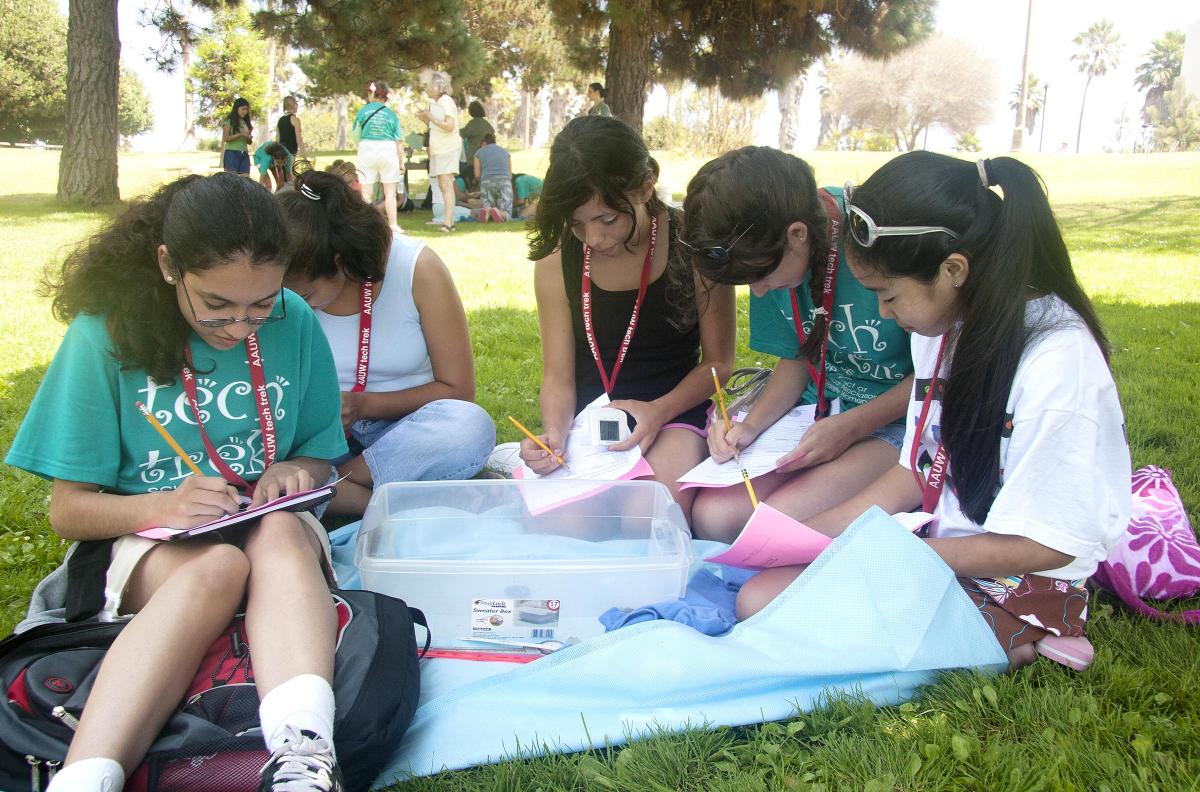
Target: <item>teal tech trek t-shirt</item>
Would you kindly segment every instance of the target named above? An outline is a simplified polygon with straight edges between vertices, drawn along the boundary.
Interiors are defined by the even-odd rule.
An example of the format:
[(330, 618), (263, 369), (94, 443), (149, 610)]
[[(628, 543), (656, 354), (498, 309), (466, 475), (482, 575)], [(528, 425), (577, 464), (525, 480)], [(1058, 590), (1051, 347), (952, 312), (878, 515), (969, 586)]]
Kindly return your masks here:
[[(6, 463), (44, 477), (95, 484), (113, 492), (136, 494), (177, 488), (191, 471), (134, 405), (143, 402), (206, 475), (220, 476), (207, 455), (179, 376), (171, 386), (158, 385), (142, 370), (124, 370), (114, 357), (104, 316), (80, 314), (72, 321), (8, 453)], [(340, 394), (330, 349), (310, 308), (297, 295), (285, 290), (287, 318), (258, 328), (266, 384), (276, 424), (277, 462), (299, 456), (332, 460), (348, 451), (340, 422)], [(264, 469), (263, 442), (244, 343), (227, 350), (215, 350), (193, 333), (190, 344), (205, 431), (228, 466), (250, 482), (259, 479)]]
[[(844, 246), (839, 245), (839, 259), (826, 361), (827, 376), (826, 395), (829, 400), (840, 398), (844, 410), (867, 402), (893, 387), (913, 371), (908, 334), (893, 321), (880, 318), (877, 296), (856, 280), (845, 261)], [(750, 348), (756, 351), (792, 360), (801, 358), (794, 322), (790, 289), (776, 289), (759, 298), (751, 294), (749, 304)], [(811, 270), (801, 285), (796, 288), (805, 335), (812, 333), (816, 308), (809, 289)], [(810, 380), (800, 402), (808, 404), (817, 402), (815, 384)], [(844, 210), (840, 188), (824, 188)]]
[(397, 141), (404, 138), (398, 117), (393, 110), (379, 102), (370, 102), (360, 109), (356, 115), (354, 123), (361, 131), (361, 140), (386, 140)]

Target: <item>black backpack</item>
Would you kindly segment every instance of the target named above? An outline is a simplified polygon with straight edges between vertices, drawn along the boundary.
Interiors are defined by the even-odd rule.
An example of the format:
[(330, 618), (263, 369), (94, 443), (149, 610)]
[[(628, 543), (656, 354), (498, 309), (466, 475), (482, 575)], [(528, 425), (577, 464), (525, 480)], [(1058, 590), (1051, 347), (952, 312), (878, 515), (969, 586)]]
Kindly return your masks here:
[[(338, 615), (334, 684), (336, 707), (334, 744), (347, 790), (368, 790), (410, 724), (419, 696), (419, 666), (413, 623), (427, 626), (423, 614), (400, 600), (368, 591), (333, 591)], [(258, 719), (258, 700), (242, 616), (238, 616), (209, 648), (187, 694), (125, 786), (126, 792), (212, 789), (227, 792), (257, 792), (260, 770), (268, 759)], [(0, 683), (6, 692), (7, 704), (0, 713), (0, 790), (42, 790), (61, 764), (105, 652), (126, 622), (89, 622), (41, 625), (0, 640)]]

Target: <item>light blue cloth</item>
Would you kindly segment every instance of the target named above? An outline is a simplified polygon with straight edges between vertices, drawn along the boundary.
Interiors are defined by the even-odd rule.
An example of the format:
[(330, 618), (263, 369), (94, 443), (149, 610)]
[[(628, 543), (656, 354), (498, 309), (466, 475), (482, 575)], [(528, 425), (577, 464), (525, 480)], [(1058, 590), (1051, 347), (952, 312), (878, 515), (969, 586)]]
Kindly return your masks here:
[[(880, 705), (906, 701), (944, 669), (973, 668), (999, 673), (1007, 667), (1006, 656), (949, 568), (922, 542), (877, 508), (862, 516), (775, 601), (723, 637), (711, 637), (674, 622), (659, 620), (622, 628), (520, 667), (455, 660), (424, 661), (421, 702), (407, 735), (377, 782), (380, 787), (407, 776), (424, 775), (548, 751), (567, 752), (619, 744), (653, 729), (681, 729), (699, 724), (740, 725), (784, 718), (817, 705), (823, 695), (836, 691), (863, 695)], [(349, 532), (345, 529), (334, 534), (335, 562)]]

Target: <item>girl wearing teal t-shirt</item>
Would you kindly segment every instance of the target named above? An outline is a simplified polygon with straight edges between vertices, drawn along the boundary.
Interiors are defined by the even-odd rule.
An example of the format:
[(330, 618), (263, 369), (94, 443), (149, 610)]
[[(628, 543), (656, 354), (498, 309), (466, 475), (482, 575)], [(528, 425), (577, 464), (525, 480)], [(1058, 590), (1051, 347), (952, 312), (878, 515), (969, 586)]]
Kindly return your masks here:
[[(134, 614), (106, 655), (64, 762), (49, 790), (120, 789), (183, 696), (208, 646), (244, 606), (261, 704), (259, 717), (272, 758), (264, 769), (264, 789), (281, 788), (294, 769), (311, 789), (340, 789), (332, 748), (335, 612), (322, 571), (323, 550), (313, 518), (279, 510), (244, 529), (160, 544), (134, 534), (151, 526), (192, 527), (239, 509), (238, 483), (256, 504), (324, 482), (331, 472), (327, 460), (346, 451), (339, 423), (338, 389), (330, 352), (311, 312), (294, 294), (282, 291), (288, 230), (280, 207), (261, 185), (231, 174), (179, 179), (131, 208), (69, 257), (54, 289), (54, 310), (70, 326), (10, 450), (7, 462), (52, 480), (50, 526), (65, 539), (78, 541), (67, 560), (67, 615), (101, 611), (101, 619)], [(143, 402), (204, 472), (193, 475), (134, 405)]]
[[(712, 282), (750, 285), (750, 348), (779, 358), (771, 379), (745, 419), (726, 432), (719, 422), (709, 426), (708, 445), (713, 458), (722, 463), (747, 446), (797, 404), (817, 404), (819, 416), (838, 401), (842, 411), (820, 417), (791, 452), (780, 457), (778, 469), (754, 480), (755, 490), (768, 504), (800, 521), (846, 499), (896, 463), (902, 440), (912, 369), (907, 330), (880, 315), (878, 299), (860, 284), (844, 263), (844, 200), (838, 188), (818, 189), (810, 167), (803, 160), (769, 147), (744, 147), (704, 164), (689, 184), (684, 208), (687, 219), (684, 238), (698, 272)], [(696, 498), (692, 515), (693, 533), (700, 537), (732, 542), (753, 510), (744, 488), (705, 489)]]

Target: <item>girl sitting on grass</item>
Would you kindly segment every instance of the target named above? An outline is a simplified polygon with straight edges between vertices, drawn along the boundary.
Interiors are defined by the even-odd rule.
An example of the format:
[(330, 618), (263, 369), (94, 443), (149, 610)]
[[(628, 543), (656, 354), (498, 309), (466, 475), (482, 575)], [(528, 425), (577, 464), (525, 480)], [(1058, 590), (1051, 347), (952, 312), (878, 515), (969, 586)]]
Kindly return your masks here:
[(291, 222), (293, 252), (286, 283), (311, 305), (332, 349), (342, 394), (342, 425), (350, 439), (350, 453), (334, 461), (344, 479), (330, 508), (333, 513), (361, 516), (375, 487), (389, 482), (470, 478), (482, 468), (495, 442), (495, 426), (487, 412), (473, 402), (475, 391), (474, 361), (466, 315), (450, 272), (437, 254), (420, 240), (391, 234), (383, 217), (334, 174), (310, 171), (298, 176), (295, 190), (278, 196)]
[[(261, 702), (259, 716), (271, 758), (264, 770), (263, 789), (341, 790), (332, 748), (335, 609), (327, 588), (328, 540), (312, 515), (275, 511), (248, 527), (171, 542), (154, 542), (135, 533), (155, 526), (190, 528), (239, 510), (239, 487), (256, 504), (327, 481), (331, 459), (347, 449), (338, 422), (337, 380), (327, 343), (307, 305), (282, 287), (288, 245), (286, 220), (268, 190), (238, 175), (186, 176), (132, 207), (68, 258), (54, 292), (54, 313), (71, 323), (10, 449), (6, 462), (52, 480), (49, 522), (59, 536), (77, 542), (67, 562), (67, 617), (72, 620), (99, 612), (103, 620), (134, 614), (106, 654), (64, 763), (49, 790), (119, 790), (180, 702), (209, 646), (243, 607)], [(138, 410), (141, 401), (204, 472), (195, 475)]]
[[(536, 261), (534, 278), (543, 353), (543, 381), (540, 398), (544, 442), (560, 456), (575, 414), (605, 392), (637, 423), (629, 438), (610, 447), (622, 451), (638, 444), (656, 473), (688, 515), (694, 490), (678, 490), (677, 478), (702, 460), (706, 450), (704, 436), (709, 396), (713, 393), (712, 367), (727, 377), (734, 354), (735, 320), (733, 287), (710, 284), (697, 273), (679, 243), (682, 214), (669, 208), (655, 195), (658, 168), (638, 134), (627, 124), (612, 117), (588, 116), (572, 120), (555, 139), (531, 236), (529, 258)], [(559, 465), (529, 439), (522, 442), (521, 458), (538, 474), (547, 474)]]
[[(814, 528), (835, 536), (873, 504), (893, 513), (921, 508), (936, 515), (926, 542), (953, 570), (1016, 667), (1033, 661), (1038, 653), (1077, 669), (1086, 668), (1094, 654), (1085, 634), (1088, 595), (1083, 584), (1125, 529), (1130, 515), (1130, 462), (1121, 407), (1107, 360), (1107, 342), (1091, 303), (1081, 288), (1039, 178), (1028, 166), (1008, 157), (970, 163), (930, 152), (912, 152), (890, 161), (848, 196), (849, 265), (859, 282), (879, 295), (881, 313), (911, 328), (916, 381), (908, 410), (907, 432), (899, 463), (856, 496), (806, 522)], [(763, 572), (747, 583), (737, 599), (740, 619), (758, 611), (804, 570), (784, 567)], [(939, 227), (938, 233), (913, 234), (914, 227)]]

